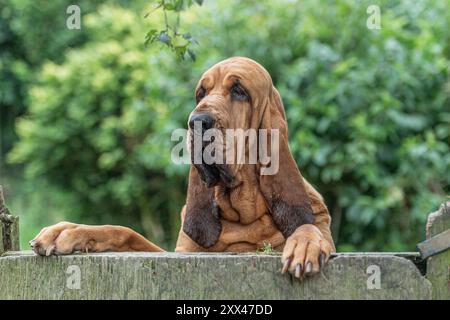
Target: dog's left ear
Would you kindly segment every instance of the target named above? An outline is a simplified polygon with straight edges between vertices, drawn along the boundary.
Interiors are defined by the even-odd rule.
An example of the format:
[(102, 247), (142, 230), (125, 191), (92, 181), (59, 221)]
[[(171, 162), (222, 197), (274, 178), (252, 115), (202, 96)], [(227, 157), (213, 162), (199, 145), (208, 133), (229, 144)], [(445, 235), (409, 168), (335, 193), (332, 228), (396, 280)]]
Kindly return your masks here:
[(189, 177), (189, 183), (186, 204), (186, 213), (183, 225), (183, 231), (194, 241), (203, 248), (208, 248), (217, 243), (222, 229), (218, 207), (215, 201), (214, 188), (208, 188), (202, 181), (198, 172), (201, 168), (197, 169), (194, 165), (191, 165)]
[[(298, 227), (304, 224), (310, 224), (314, 223), (314, 216), (311, 206), (311, 202), (306, 190), (303, 178), (290, 151), (288, 143), (288, 138), (287, 125), (284, 108), (281, 98), (277, 90), (273, 87), (271, 92), (263, 108), (263, 113), (260, 119), (260, 129), (266, 129), (267, 133), (266, 146), (270, 160), (268, 164), (260, 164), (260, 188), (266, 201), (275, 223), (285, 238), (289, 237)], [(276, 166), (277, 158), (279, 166)]]

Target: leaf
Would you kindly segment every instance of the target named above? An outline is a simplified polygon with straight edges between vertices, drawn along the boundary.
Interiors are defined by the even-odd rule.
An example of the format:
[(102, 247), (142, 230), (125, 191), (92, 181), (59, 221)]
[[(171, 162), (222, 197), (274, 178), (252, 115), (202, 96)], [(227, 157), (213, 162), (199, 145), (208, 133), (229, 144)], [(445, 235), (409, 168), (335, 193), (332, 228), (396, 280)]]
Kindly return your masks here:
[(174, 47), (174, 50), (176, 54), (179, 59), (184, 60), (186, 51), (187, 51), (187, 46), (183, 46), (181, 47)]
[(156, 37), (157, 33), (158, 35), (158, 30), (154, 29), (153, 29), (149, 31), (148, 31), (145, 37), (145, 45), (146, 47), (149, 43), (153, 43), (155, 41)]
[(173, 47), (184, 47), (188, 46), (190, 42), (183, 37), (177, 36), (173, 38), (172, 43)]
[(196, 54), (192, 51), (194, 50), (188, 49), (187, 48), (187, 52), (192, 61), (196, 61)]
[(164, 3), (163, 7), (165, 11), (166, 10), (169, 11), (173, 11), (175, 8), (174, 4), (170, 3)]
[(420, 131), (424, 129), (428, 122), (424, 115), (416, 114), (408, 114), (392, 109), (387, 112), (388, 117), (399, 127), (416, 131)]

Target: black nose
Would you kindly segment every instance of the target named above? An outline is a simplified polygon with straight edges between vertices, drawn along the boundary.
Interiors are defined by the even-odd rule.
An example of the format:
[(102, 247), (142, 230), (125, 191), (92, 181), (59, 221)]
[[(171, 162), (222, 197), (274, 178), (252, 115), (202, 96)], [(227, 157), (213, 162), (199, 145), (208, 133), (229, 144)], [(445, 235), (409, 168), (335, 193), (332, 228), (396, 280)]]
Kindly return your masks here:
[(200, 128), (200, 124), (203, 132), (207, 130), (212, 128), (215, 122), (215, 119), (210, 116), (209, 114), (205, 113), (201, 113), (197, 114), (194, 114), (190, 117), (189, 122), (189, 126), (192, 130), (193, 129), (195, 128), (195, 124), (196, 122), (200, 123), (196, 125)]

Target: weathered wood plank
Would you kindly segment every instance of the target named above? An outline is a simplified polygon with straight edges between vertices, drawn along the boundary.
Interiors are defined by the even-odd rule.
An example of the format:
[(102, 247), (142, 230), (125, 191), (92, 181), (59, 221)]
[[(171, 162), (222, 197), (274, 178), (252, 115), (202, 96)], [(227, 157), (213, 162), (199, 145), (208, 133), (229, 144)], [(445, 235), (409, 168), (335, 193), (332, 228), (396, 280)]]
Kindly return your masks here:
[[(433, 286), (433, 299), (443, 299), (450, 300), (450, 248), (437, 254), (432, 256), (427, 259), (427, 277), (431, 282)], [(429, 215), (427, 225), (427, 238), (430, 239), (438, 235), (448, 235), (448, 230), (450, 230), (450, 201), (442, 205), (439, 210)], [(445, 242), (447, 241), (443, 240), (441, 241)]]
[(0, 254), (6, 251), (20, 250), (19, 235), (19, 218), (11, 215), (9, 210), (6, 206), (3, 192), (3, 188), (0, 184)]
[(0, 219), (0, 255), (4, 253), (6, 251), (5, 248), (3, 241), (4, 238), (3, 233), (3, 229), (4, 229), (2, 221)]
[(418, 247), (421, 253), (422, 258), (425, 259), (429, 257), (445, 251), (450, 248), (450, 229), (447, 230), (436, 235), (430, 238), (423, 242), (418, 244)]
[(168, 253), (118, 253), (84, 254), (56, 257), (38, 257), (31, 253), (9, 253), (0, 258), (0, 299), (253, 299), (431, 299), (431, 285), (410, 260), (391, 254), (335, 254), (323, 272), (301, 282), (289, 275), (283, 275), (279, 272), (281, 265), (280, 256), (252, 254), (190, 254)]

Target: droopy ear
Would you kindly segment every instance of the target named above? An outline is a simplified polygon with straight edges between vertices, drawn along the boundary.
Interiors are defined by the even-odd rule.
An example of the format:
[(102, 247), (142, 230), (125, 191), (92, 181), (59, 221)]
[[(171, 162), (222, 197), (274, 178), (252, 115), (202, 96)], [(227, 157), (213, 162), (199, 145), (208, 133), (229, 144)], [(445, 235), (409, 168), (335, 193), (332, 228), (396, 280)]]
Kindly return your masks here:
[(202, 247), (207, 248), (212, 247), (218, 241), (222, 228), (220, 220), (218, 207), (215, 201), (214, 192), (214, 188), (207, 188), (205, 184), (201, 181), (200, 175), (195, 167), (191, 165), (189, 177), (189, 182), (186, 207), (186, 214), (183, 225), (183, 231), (194, 241)]
[[(300, 225), (314, 223), (314, 216), (311, 206), (311, 202), (306, 190), (303, 178), (293, 158), (288, 145), (288, 137), (287, 126), (284, 109), (281, 99), (276, 89), (272, 87), (272, 91), (264, 108), (263, 114), (261, 118), (260, 129), (267, 129), (268, 136), (266, 140), (271, 160), (269, 164), (265, 165), (260, 165), (260, 188), (266, 200), (275, 223), (285, 238), (289, 237)], [(274, 165), (277, 155), (279, 162), (278, 170), (273, 174), (265, 175), (261, 173), (269, 167)], [(276, 135), (274, 130), (278, 129), (278, 139), (272, 140)]]

